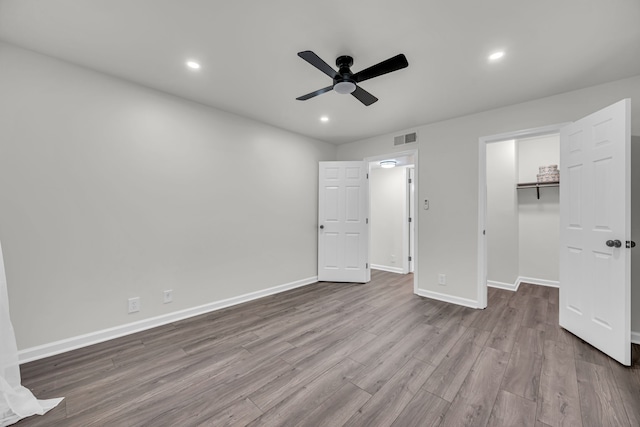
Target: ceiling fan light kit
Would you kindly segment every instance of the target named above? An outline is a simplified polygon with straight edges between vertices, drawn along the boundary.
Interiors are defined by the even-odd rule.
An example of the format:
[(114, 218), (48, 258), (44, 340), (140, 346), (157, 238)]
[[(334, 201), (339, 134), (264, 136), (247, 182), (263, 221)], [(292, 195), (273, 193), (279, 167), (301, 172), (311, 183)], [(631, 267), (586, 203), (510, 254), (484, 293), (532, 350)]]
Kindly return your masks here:
[(332, 90), (340, 94), (351, 94), (366, 106), (368, 106), (379, 100), (367, 91), (358, 86), (360, 82), (408, 67), (408, 62), (404, 54), (400, 54), (395, 56), (370, 67), (355, 74), (351, 72), (350, 68), (353, 64), (353, 58), (346, 55), (341, 56), (336, 59), (337, 72), (330, 66), (312, 51), (302, 51), (297, 55), (333, 79), (333, 84), (329, 86), (310, 93), (295, 99), (304, 101)]
[(352, 82), (348, 81), (343, 81), (336, 83), (333, 88), (335, 92), (339, 93), (340, 94), (349, 94), (355, 91), (356, 89), (356, 84)]

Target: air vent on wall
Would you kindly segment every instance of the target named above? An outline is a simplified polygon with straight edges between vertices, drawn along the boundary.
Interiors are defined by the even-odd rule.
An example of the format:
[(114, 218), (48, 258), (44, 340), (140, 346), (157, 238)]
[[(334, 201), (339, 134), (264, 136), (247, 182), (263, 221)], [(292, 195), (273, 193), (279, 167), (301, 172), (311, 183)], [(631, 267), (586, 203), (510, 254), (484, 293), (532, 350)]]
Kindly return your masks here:
[(415, 143), (417, 140), (417, 134), (418, 133), (415, 132), (404, 135), (396, 136), (394, 139), (394, 146), (397, 146), (406, 144)]

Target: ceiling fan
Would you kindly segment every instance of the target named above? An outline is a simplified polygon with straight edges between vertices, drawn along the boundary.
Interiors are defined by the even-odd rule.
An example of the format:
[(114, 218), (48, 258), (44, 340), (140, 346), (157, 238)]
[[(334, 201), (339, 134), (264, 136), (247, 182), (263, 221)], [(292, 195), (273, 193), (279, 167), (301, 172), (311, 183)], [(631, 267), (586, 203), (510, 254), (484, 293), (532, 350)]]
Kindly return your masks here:
[(353, 64), (353, 57), (344, 55), (336, 58), (336, 65), (339, 69), (337, 72), (312, 51), (304, 51), (297, 55), (333, 79), (333, 84), (329, 86), (299, 97), (295, 99), (304, 101), (329, 91), (334, 90), (338, 93), (343, 94), (351, 94), (366, 106), (369, 106), (379, 100), (371, 94), (357, 85), (363, 81), (408, 67), (408, 62), (404, 54), (400, 54), (379, 63), (356, 73), (352, 73), (350, 68)]

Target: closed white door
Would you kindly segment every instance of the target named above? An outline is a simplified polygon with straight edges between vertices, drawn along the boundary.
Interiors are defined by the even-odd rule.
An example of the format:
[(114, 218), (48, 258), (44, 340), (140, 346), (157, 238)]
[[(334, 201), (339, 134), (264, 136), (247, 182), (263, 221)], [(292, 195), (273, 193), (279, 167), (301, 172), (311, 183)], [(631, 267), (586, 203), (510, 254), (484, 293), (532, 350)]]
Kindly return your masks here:
[(319, 167), (318, 261), (318, 281), (366, 283), (370, 280), (370, 269), (368, 263), (369, 248), (368, 201), (368, 180), (366, 163), (358, 161), (339, 161), (334, 162), (320, 162)]
[(560, 306), (559, 321), (561, 326), (626, 366), (631, 364), (630, 324), (630, 249), (626, 247), (630, 237), (630, 100), (626, 99), (562, 128), (561, 137), (560, 245)]

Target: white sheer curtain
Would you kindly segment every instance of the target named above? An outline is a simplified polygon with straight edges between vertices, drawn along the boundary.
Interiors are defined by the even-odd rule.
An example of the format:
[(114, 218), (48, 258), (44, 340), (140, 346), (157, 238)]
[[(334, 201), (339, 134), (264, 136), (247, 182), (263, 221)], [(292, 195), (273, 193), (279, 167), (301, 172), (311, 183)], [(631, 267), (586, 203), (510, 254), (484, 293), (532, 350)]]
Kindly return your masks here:
[(34, 397), (31, 391), (21, 385), (16, 342), (13, 327), (10, 320), (6, 278), (1, 245), (0, 246), (0, 427), (8, 426), (26, 417), (37, 414), (41, 415), (58, 405), (63, 398), (43, 400), (39, 400)]

